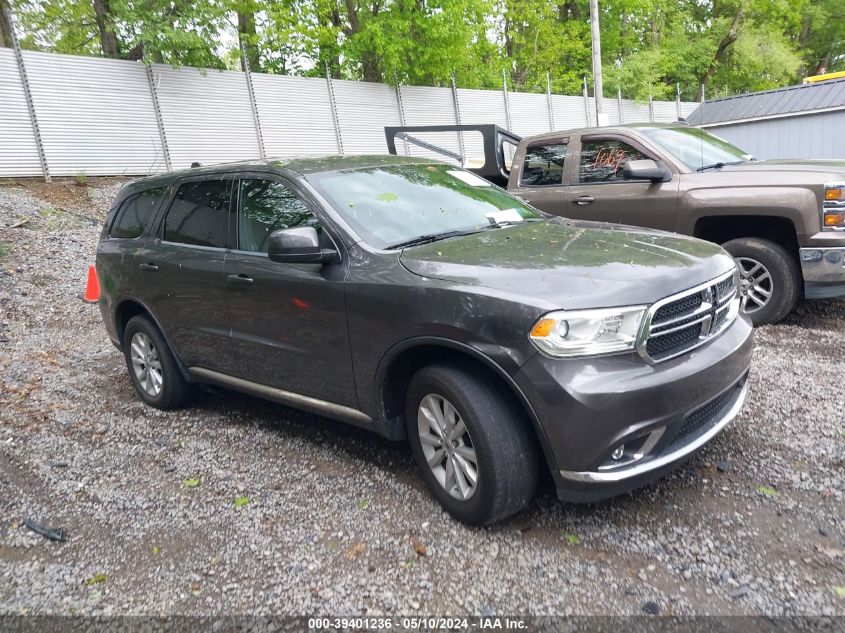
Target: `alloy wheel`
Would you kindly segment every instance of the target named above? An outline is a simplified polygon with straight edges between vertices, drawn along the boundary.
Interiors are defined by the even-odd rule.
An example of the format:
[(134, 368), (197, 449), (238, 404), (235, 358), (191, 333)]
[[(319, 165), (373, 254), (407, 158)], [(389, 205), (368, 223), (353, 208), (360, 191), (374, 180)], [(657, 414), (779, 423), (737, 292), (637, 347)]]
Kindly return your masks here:
[(770, 272), (760, 261), (747, 257), (737, 257), (735, 260), (740, 273), (739, 293), (741, 300), (741, 309), (747, 314), (752, 314), (764, 308), (771, 300), (774, 290), (774, 283)]
[(134, 373), (139, 384), (146, 394), (152, 397), (158, 396), (162, 389), (163, 381), (161, 362), (157, 350), (148, 336), (142, 332), (136, 332), (131, 339), (130, 355)]
[(429, 394), (421, 400), (418, 411), (418, 432), (424, 456), (429, 467), (440, 485), (454, 498), (465, 501), (472, 497), (477, 488), (479, 476), (477, 458), (469, 433), (459, 413), (449, 401), (437, 394)]

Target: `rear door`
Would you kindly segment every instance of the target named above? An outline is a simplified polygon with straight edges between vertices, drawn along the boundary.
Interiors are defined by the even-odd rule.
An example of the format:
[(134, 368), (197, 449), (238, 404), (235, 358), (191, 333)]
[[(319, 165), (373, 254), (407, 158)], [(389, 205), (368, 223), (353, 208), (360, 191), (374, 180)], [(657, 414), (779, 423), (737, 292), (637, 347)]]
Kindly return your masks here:
[(227, 298), (239, 376), (264, 385), (346, 406), (357, 407), (346, 316), (344, 288), (348, 260), (341, 250), (341, 261), (331, 264), (295, 264), (272, 262), (267, 255), (268, 237), (276, 230), (304, 226), (315, 227), (325, 247), (339, 248), (342, 242), (333, 238), (317, 207), (294, 183), (275, 175), (262, 174), (241, 175), (235, 186), (237, 203), (236, 247), (226, 258)]
[(231, 210), (232, 176), (215, 175), (178, 181), (169, 206), (159, 224), (156, 237), (134, 256), (136, 266), (145, 279), (139, 286), (139, 298), (150, 307), (162, 326), (173, 348), (186, 366), (204, 367), (231, 374), (234, 365), (226, 305), (226, 285), (223, 269), (226, 251), (228, 247)]
[(570, 145), (570, 156), (574, 158), (570, 164), (570, 184), (567, 209), (563, 215), (574, 218), (635, 225), (671, 231), (675, 231), (677, 224), (677, 199), (679, 176), (673, 165), (664, 162), (673, 172), (671, 182), (632, 181), (623, 179), (621, 166), (626, 160), (661, 159), (658, 155), (631, 136), (597, 132), (583, 134)]
[(97, 271), (100, 280), (112, 300), (118, 300), (125, 296), (133, 296), (137, 294), (140, 282), (146, 281), (146, 276), (142, 275), (134, 261), (136, 253), (143, 247), (147, 238), (147, 231), (161, 206), (170, 199), (170, 186), (149, 189), (133, 194), (124, 199), (114, 213), (109, 225), (105, 228), (98, 246), (97, 259)]
[(509, 191), (537, 208), (555, 215), (565, 215), (567, 210), (569, 176), (566, 172), (566, 157), (568, 138), (563, 137), (556, 139), (546, 139), (526, 145), (524, 152), (517, 153), (518, 162), (512, 170)]

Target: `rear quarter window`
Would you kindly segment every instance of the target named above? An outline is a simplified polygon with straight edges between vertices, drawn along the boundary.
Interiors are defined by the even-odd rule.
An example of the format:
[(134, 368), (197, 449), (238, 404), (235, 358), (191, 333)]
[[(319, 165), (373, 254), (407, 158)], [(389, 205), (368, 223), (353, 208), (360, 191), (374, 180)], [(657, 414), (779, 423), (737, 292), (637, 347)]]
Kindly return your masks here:
[(130, 239), (140, 237), (144, 232), (161, 204), (168, 197), (168, 187), (160, 187), (141, 192), (128, 197), (120, 206), (117, 212), (109, 234), (110, 238), (117, 238)]

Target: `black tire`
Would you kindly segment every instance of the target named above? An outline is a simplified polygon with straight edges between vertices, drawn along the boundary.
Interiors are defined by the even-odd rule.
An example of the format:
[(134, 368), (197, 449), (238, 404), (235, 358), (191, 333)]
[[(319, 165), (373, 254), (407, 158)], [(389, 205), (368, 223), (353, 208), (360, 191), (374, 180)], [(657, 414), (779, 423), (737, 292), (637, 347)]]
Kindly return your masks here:
[[(539, 462), (537, 445), (524, 414), (508, 394), (503, 394), (502, 386), (474, 368), (460, 364), (444, 364), (425, 367), (415, 374), (408, 389), (405, 415), (409, 439), (415, 462), (432, 494), (454, 518), (471, 525), (486, 525), (508, 517), (525, 507), (534, 496), (539, 476)], [(418, 413), (421, 402), (430, 394), (440, 396), (452, 404), (464, 422), (477, 458), (477, 483), (474, 493), (467, 499), (459, 499), (452, 496), (437, 479), (425, 458), (418, 428)]]
[[(186, 382), (168, 345), (156, 326), (148, 317), (139, 315), (130, 319), (125, 328), (123, 338), (123, 348), (126, 365), (132, 382), (138, 394), (145, 403), (159, 409), (173, 409), (183, 406), (189, 399), (191, 395), (191, 385)], [(137, 375), (132, 361), (132, 342), (137, 333), (147, 337), (157, 353), (161, 377), (160, 390), (154, 395), (148, 392)]]
[(769, 271), (772, 281), (771, 296), (765, 305), (747, 313), (752, 322), (756, 326), (780, 322), (791, 312), (799, 298), (802, 290), (802, 278), (800, 269), (796, 260), (787, 250), (777, 243), (761, 238), (738, 238), (722, 245), (739, 262), (742, 257), (759, 262)]

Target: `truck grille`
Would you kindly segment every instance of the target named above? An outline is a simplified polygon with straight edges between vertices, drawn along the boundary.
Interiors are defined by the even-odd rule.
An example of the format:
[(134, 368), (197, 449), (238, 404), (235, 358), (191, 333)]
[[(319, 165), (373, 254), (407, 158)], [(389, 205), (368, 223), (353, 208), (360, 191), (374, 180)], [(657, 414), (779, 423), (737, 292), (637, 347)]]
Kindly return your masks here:
[(658, 362), (673, 358), (697, 347), (718, 335), (734, 320), (738, 312), (736, 277), (733, 271), (704, 284), (657, 302), (650, 309), (646, 318), (645, 331), (638, 351), (647, 361)]

